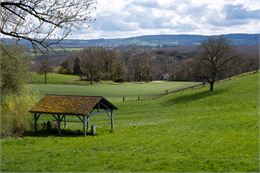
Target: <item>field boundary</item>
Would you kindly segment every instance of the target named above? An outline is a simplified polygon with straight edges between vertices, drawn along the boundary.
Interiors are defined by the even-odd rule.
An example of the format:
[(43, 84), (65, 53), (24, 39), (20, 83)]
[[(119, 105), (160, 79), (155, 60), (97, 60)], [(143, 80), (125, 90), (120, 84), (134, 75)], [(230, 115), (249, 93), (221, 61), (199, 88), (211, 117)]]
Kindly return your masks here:
[[(165, 92), (156, 94), (141, 96), (136, 95), (136, 99), (131, 99), (127, 100), (125, 96), (122, 96), (122, 100), (123, 102), (128, 101), (136, 101), (149, 100), (158, 99), (162, 97), (167, 95), (172, 94), (183, 91), (196, 89), (208, 86), (210, 84), (206, 83), (200, 83), (202, 84), (198, 84), (186, 87), (176, 89), (172, 90), (166, 90)], [(228, 77), (224, 79), (219, 80), (215, 82), (217, 84), (223, 82), (228, 81), (235, 78), (239, 78), (245, 76), (253, 74), (258, 72), (260, 70), (252, 70), (254, 71), (245, 72), (238, 75)]]

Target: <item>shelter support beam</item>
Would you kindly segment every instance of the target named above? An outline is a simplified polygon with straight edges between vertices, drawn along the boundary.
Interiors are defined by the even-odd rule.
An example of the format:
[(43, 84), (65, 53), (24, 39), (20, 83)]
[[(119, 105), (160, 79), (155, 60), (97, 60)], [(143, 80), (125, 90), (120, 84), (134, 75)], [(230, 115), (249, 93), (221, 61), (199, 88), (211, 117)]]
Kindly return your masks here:
[(87, 130), (89, 130), (89, 116), (87, 116), (87, 122), (86, 120), (87, 126)]
[(36, 132), (37, 130), (37, 115), (38, 114), (34, 113), (34, 128)]
[(86, 115), (83, 115), (83, 128), (84, 136), (86, 136)]
[(89, 131), (89, 115), (83, 115), (83, 129), (84, 135), (85, 137), (88, 129)]
[(79, 116), (77, 116), (81, 122), (85, 121)]
[(56, 117), (54, 113), (53, 116), (54, 118), (55, 116), (55, 120), (56, 118), (58, 125), (57, 123), (58, 127), (58, 133), (61, 134), (61, 122), (64, 118), (64, 128), (65, 126), (65, 121), (66, 123), (65, 116), (66, 115), (62, 115), (62, 116), (59, 114), (58, 113)]
[(58, 117), (56, 116), (54, 115), (56, 114), (52, 114), (52, 116), (56, 119), (54, 120), (58, 121)]
[(66, 116), (65, 114), (64, 116), (64, 129), (65, 129), (67, 125)]
[(34, 113), (34, 128), (36, 132), (37, 130), (37, 121), (39, 118), (41, 114), (39, 112), (38, 116), (37, 113)]
[(61, 119), (59, 113), (58, 115), (58, 122), (57, 120), (58, 124), (58, 133), (61, 134), (61, 130), (60, 125)]

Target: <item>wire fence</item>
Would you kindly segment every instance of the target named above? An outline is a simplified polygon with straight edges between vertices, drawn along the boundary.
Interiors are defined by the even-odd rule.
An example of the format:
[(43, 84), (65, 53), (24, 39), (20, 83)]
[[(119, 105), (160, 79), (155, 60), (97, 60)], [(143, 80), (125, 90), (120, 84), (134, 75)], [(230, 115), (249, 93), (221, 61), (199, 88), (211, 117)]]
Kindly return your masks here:
[[(161, 93), (149, 95), (141, 95), (126, 97), (127, 96), (122, 96), (122, 102), (131, 101), (137, 101), (148, 100), (157, 99), (163, 96), (165, 96), (169, 94), (172, 94), (183, 91), (188, 90), (199, 89), (197, 88), (205, 87), (209, 85), (208, 83), (202, 83), (198, 84), (181, 88), (179, 88), (172, 90), (164, 90), (166, 91)], [(227, 77), (229, 78), (222, 79), (215, 82), (218, 83), (231, 80), (232, 79), (241, 77), (252, 74), (256, 73), (260, 70), (252, 70), (254, 71), (245, 72), (238, 75)]]

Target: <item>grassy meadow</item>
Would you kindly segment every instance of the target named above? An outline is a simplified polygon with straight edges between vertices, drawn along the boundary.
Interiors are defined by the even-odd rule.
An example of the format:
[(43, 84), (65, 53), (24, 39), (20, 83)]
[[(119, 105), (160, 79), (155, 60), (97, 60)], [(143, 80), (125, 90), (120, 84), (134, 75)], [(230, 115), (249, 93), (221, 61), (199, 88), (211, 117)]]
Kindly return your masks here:
[(114, 101), (121, 100), (124, 95), (126, 100), (136, 100), (139, 95), (141, 98), (148, 98), (151, 96), (167, 92), (165, 90), (171, 91), (185, 87), (187, 87), (199, 84), (199, 82), (168, 82), (164, 81), (142, 82), (131, 82), (117, 83), (110, 81), (102, 81), (95, 83), (92, 86), (89, 81), (79, 81), (79, 76), (69, 75), (64, 75), (52, 73), (48, 75), (48, 85), (44, 84), (44, 75), (35, 75), (28, 87), (34, 90), (39, 90), (40, 95), (49, 94), (63, 94), (67, 95), (71, 94), (78, 95), (91, 95), (93, 96), (100, 95), (113, 100)]
[[(119, 108), (115, 113), (115, 131), (110, 133), (109, 118), (105, 115), (94, 116), (90, 120), (90, 124), (97, 124), (97, 135), (84, 137), (80, 136), (52, 135), (28, 136), (21, 138), (11, 138), (1, 139), (2, 150), (1, 155), (2, 159), (1, 166), (2, 171), (28, 172), (49, 171), (61, 172), (72, 171), (83, 172), (122, 171), (126, 172), (137, 171), (178, 172), (247, 172), (251, 171), (259, 172), (259, 72), (257, 73), (218, 83), (215, 87), (214, 95), (208, 92), (208, 87), (184, 91), (162, 97), (158, 99), (151, 100), (123, 102), (112, 97), (119, 97), (122, 93), (132, 95), (137, 93), (142, 94), (159, 93), (169, 88), (180, 87), (184, 84), (165, 82), (161, 83), (157, 82), (132, 84), (128, 83), (122, 84), (99, 84), (83, 86), (60, 84), (33, 84), (27, 85), (34, 90), (39, 90), (41, 94), (48, 93), (66, 94), (103, 95), (112, 99), (113, 103)], [(82, 124), (68, 124), (69, 128), (82, 129)]]

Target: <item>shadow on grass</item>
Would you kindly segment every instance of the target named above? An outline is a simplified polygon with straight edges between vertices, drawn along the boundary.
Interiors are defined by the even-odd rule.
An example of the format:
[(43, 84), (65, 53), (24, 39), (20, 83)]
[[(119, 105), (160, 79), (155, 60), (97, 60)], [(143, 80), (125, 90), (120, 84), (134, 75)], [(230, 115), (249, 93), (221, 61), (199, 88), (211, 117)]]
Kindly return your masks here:
[[(38, 137), (84, 137), (84, 135), (82, 131), (76, 130), (69, 130), (65, 129), (67, 130), (61, 130), (61, 134), (59, 134), (57, 130), (40, 130), (36, 132), (34, 131), (28, 132), (23, 136)], [(87, 132), (86, 136), (94, 136), (89, 132)]]
[(179, 96), (169, 99), (162, 104), (165, 106), (181, 104), (185, 104), (191, 102), (192, 102), (209, 97), (213, 97), (215, 96), (226, 92), (226, 90), (222, 89), (217, 89), (219, 90), (215, 90), (212, 94), (210, 91), (207, 91), (197, 92), (193, 94), (185, 94), (181, 96)]

